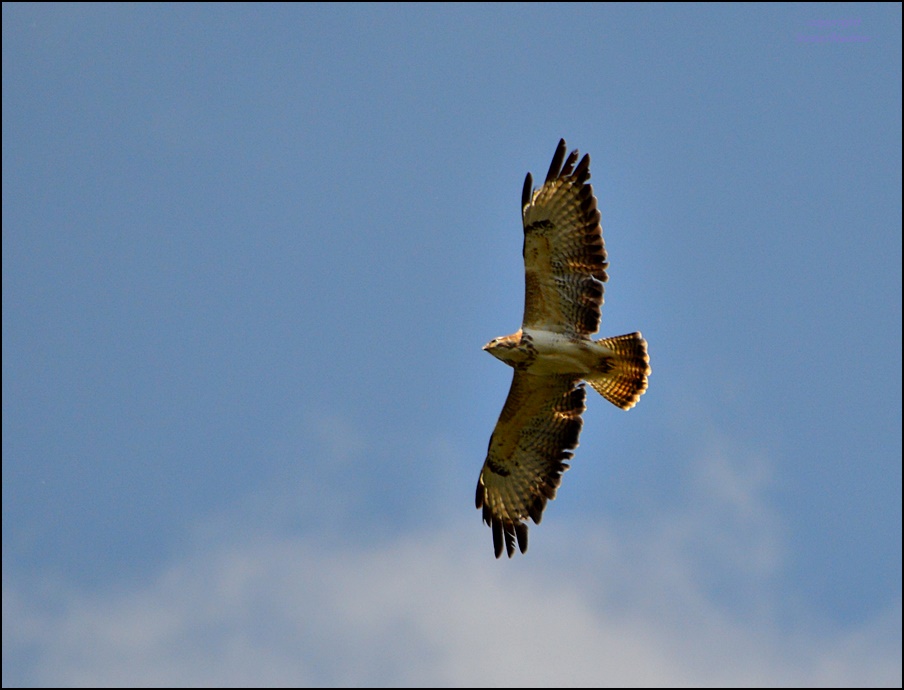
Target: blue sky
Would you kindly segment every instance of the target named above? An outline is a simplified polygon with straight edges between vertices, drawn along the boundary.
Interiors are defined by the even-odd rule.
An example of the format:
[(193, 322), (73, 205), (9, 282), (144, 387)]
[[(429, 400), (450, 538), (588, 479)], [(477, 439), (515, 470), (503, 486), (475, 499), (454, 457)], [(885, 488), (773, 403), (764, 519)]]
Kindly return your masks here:
[[(455, 6), (3, 5), (3, 685), (901, 685), (902, 530), (901, 417), (901, 5), (638, 6), (506, 5)], [(519, 327), (523, 296), (519, 202), (524, 174), (542, 178), (559, 138), (589, 154), (611, 264), (601, 335), (643, 331), (654, 371), (641, 404), (626, 414), (590, 393), (580, 447), (525, 556), (499, 562), (473, 503), (474, 486), (512, 373), (480, 346)]]

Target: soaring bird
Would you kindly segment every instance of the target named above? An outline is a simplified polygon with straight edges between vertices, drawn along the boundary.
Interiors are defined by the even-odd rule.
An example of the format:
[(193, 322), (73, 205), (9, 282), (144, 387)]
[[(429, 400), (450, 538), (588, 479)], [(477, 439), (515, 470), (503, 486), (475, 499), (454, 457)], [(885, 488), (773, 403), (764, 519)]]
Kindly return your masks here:
[(590, 157), (575, 150), (566, 156), (565, 139), (558, 144), (544, 183), (539, 189), (533, 189), (531, 173), (526, 176), (522, 193), (523, 255), (525, 270), (525, 304), (521, 329), (514, 334), (493, 339), (483, 349), (514, 368), (512, 384), (491, 439), (477, 486), (476, 506), (492, 531), (496, 558), (500, 557), (504, 548), (512, 558), (516, 540), (522, 554), (527, 550), (527, 518), (539, 524), (547, 501), (553, 499), (578, 442), (585, 405), (585, 382), (616, 406), (626, 410), (634, 406), (646, 390), (650, 368), (646, 342), (639, 332), (592, 341), (591, 337), (599, 328), (608, 263), (600, 222), (600, 212), (590, 183)]

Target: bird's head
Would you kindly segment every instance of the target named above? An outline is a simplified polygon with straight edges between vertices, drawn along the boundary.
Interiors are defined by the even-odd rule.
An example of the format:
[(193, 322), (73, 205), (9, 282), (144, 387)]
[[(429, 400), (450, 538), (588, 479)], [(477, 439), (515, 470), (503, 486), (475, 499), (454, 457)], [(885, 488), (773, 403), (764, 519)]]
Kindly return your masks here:
[(506, 336), (495, 338), (483, 346), (483, 350), (488, 352), (502, 361), (511, 364), (518, 358), (521, 338), (520, 330), (518, 333)]

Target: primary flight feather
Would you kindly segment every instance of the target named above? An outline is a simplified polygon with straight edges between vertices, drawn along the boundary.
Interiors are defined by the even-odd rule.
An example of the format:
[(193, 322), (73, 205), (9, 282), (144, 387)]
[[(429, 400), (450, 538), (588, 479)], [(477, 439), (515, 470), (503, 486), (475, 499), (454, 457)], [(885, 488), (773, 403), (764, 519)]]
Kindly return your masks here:
[(527, 550), (527, 518), (539, 524), (547, 501), (553, 499), (578, 441), (585, 404), (585, 382), (622, 410), (633, 407), (645, 391), (650, 370), (646, 343), (639, 332), (595, 341), (590, 338), (599, 328), (607, 261), (596, 198), (590, 185), (589, 154), (580, 159), (577, 149), (567, 155), (564, 138), (559, 142), (543, 186), (533, 190), (531, 173), (526, 176), (522, 196), (522, 216), (524, 233), (525, 303), (521, 330), (491, 341), (483, 348), (515, 369), (510, 390), (490, 441), (487, 456), (477, 485), (476, 505), (493, 534), (495, 555), (499, 559), (504, 549), (511, 558), (516, 542), (522, 553)]

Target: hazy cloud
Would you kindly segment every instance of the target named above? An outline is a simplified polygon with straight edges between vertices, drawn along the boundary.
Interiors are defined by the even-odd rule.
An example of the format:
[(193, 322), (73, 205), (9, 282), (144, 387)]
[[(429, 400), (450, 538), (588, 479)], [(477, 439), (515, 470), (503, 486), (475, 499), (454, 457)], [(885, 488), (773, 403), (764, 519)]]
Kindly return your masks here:
[[(4, 651), (15, 648), (29, 665), (12, 671), (27, 684), (103, 686), (124, 685), (490, 685), (780, 685), (899, 686), (901, 682), (901, 602), (874, 619), (844, 629), (803, 611), (790, 617), (770, 581), (781, 560), (780, 527), (760, 495), (769, 478), (768, 462), (739, 452), (722, 439), (700, 453), (692, 499), (680, 514), (662, 515), (629, 529), (611, 525), (594, 528), (562, 517), (542, 525), (555, 559), (540, 560), (534, 552), (513, 561), (492, 560), (483, 528), (475, 522), (459, 529), (443, 526), (388, 538), (365, 549), (356, 539), (326, 541), (314, 533), (290, 538), (225, 523), (219, 532), (232, 537), (200, 540), (193, 554), (132, 585), (105, 592), (70, 591), (64, 583), (5, 583), (3, 598)], [(744, 573), (742, 589), (725, 598), (709, 569), (714, 562)], [(706, 543), (697, 536), (704, 533), (717, 536)]]

